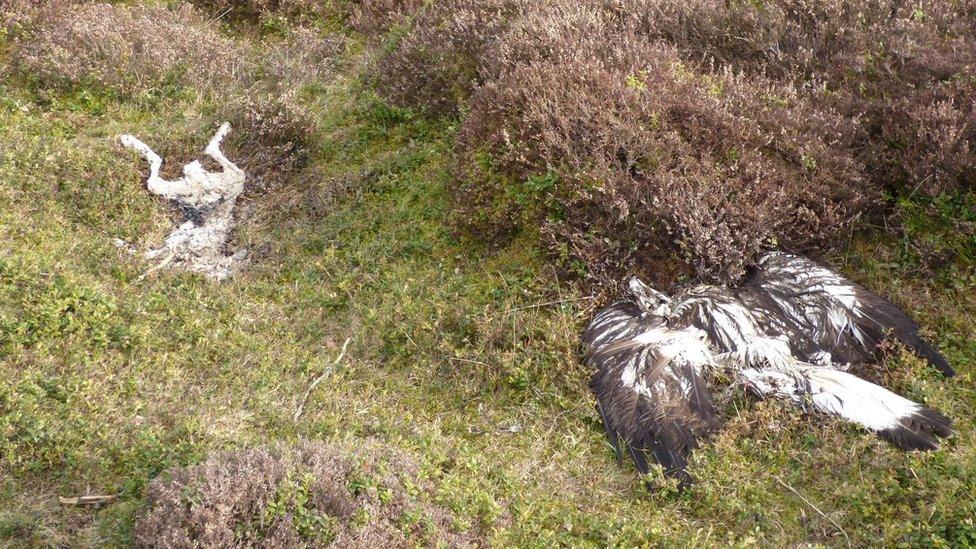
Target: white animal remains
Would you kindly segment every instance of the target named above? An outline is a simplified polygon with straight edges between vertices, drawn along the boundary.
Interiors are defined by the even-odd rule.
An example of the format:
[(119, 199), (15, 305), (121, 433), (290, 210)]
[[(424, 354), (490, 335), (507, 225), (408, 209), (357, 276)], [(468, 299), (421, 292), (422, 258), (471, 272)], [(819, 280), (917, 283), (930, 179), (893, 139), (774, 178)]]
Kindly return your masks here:
[(232, 127), (224, 122), (210, 141), (204, 152), (216, 161), (223, 171), (217, 172), (207, 171), (198, 160), (183, 166), (183, 177), (172, 181), (163, 179), (159, 176), (163, 160), (146, 143), (131, 135), (121, 135), (119, 139), (122, 145), (140, 153), (150, 165), (150, 171), (147, 186), (151, 192), (176, 202), (187, 219), (172, 231), (163, 244), (144, 253), (144, 258), (159, 261), (149, 272), (169, 266), (200, 273), (213, 279), (222, 280), (236, 273), (246, 262), (246, 249), (227, 255), (224, 250), (234, 224), (233, 211), (238, 197), (243, 191), (246, 173), (225, 157), (219, 146)]

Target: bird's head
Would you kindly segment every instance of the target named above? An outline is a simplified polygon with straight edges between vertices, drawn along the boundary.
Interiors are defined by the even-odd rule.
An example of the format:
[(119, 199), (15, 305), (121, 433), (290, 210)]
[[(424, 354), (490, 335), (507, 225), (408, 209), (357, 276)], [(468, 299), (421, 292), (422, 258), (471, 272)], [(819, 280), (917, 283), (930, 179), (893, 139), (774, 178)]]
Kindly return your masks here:
[(650, 313), (661, 316), (665, 316), (670, 310), (671, 300), (663, 294), (655, 290), (645, 283), (639, 278), (635, 276), (630, 278), (627, 282), (627, 288), (624, 293), (636, 302), (643, 312)]

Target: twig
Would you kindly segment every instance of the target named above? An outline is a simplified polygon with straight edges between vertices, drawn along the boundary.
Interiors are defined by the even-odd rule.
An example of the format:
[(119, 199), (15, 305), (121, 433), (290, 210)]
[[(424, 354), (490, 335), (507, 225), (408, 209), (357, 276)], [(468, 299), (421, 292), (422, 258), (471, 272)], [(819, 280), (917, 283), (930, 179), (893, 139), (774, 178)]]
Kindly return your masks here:
[(538, 308), (567, 303), (597, 299), (593, 296), (585, 296), (573, 299), (562, 299), (519, 307), (513, 308), (508, 310), (507, 313)]
[(834, 520), (823, 512), (791, 486), (775, 475), (771, 475), (779, 484), (786, 488), (818, 514), (830, 522), (845, 538), (848, 547), (852, 547), (851, 541), (846, 531)]
[(338, 356), (330, 366), (326, 368), (324, 372), (317, 377), (311, 384), (306, 391), (293, 417), (293, 421), (297, 422), (304, 410), (304, 408), (311, 393), (323, 379), (332, 373), (344, 357), (348, 346), (352, 339), (351, 337), (346, 339)]
[(458, 357), (444, 357), (449, 361), (456, 361), (468, 363), (476, 364), (484, 366), (488, 366), (488, 364), (482, 361)]
[(105, 503), (109, 503), (115, 500), (117, 496), (113, 495), (85, 495), (87, 496), (69, 497), (59, 497), (58, 499), (61, 504), (66, 505), (84, 506), (97, 505)]
[(153, 266), (148, 269), (141, 275), (137, 278), (138, 282), (143, 280), (157, 271), (161, 270), (171, 263), (172, 263), (176, 256), (175, 251), (170, 250), (161, 262)]

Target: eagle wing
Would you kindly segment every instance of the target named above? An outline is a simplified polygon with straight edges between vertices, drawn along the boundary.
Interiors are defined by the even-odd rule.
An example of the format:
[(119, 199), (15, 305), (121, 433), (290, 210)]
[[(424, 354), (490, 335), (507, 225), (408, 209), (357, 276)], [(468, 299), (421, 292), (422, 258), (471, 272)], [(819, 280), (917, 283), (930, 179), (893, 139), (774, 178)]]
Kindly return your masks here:
[[(743, 298), (762, 302), (765, 309), (779, 317), (792, 329), (802, 332), (820, 351), (830, 353), (834, 363), (867, 361), (874, 358), (877, 347), (889, 333), (928, 361), (946, 376), (953, 376), (954, 372), (945, 357), (920, 337), (918, 325), (906, 314), (897, 307), (871, 291), (836, 272), (807, 259), (780, 252), (772, 252), (763, 256), (752, 276), (739, 291)], [(801, 358), (813, 362), (820, 362), (811, 349)]]
[(644, 314), (637, 304), (629, 300), (620, 300), (600, 310), (589, 323), (583, 333), (582, 342), (585, 349), (591, 351), (600, 348), (617, 341), (628, 340), (664, 322), (662, 318)]
[(590, 385), (597, 398), (599, 410), (612, 445), (620, 457), (620, 442), (625, 445), (637, 467), (643, 474), (649, 471), (649, 458), (661, 463), (667, 474), (686, 484), (691, 480), (685, 469), (689, 453), (696, 447), (698, 438), (717, 426), (717, 414), (703, 375), (714, 358), (705, 341), (706, 334), (694, 328), (672, 329), (642, 317), (637, 307), (619, 301), (598, 314), (584, 333), (584, 341), (590, 348), (585, 362), (594, 370)]

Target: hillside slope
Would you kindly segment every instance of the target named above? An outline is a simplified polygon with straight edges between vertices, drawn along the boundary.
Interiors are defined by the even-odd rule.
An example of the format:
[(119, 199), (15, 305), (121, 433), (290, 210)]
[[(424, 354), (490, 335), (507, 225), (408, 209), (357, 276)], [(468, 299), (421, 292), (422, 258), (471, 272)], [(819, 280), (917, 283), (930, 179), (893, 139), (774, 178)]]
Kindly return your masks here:
[[(499, 249), (460, 235), (453, 227), (448, 183), (456, 121), (433, 121), (383, 103), (365, 76), (371, 46), (339, 20), (324, 19), (315, 28), (348, 36), (332, 75), (303, 87), (297, 99), (315, 122), (303, 166), (265, 189), (246, 193), (234, 245), (252, 250), (248, 270), (219, 285), (194, 274), (163, 270), (143, 276), (151, 266), (112, 244), (117, 237), (140, 246), (161, 240), (179, 214), (144, 189), (145, 165), (115, 142), (118, 133), (132, 133), (157, 146), (173, 168), (202, 148), (223, 113), (219, 97), (191, 85), (164, 84), (135, 95), (107, 90), (97, 83), (50, 88), (20, 73), (0, 82), (0, 545), (126, 545), (145, 506), (147, 484), (171, 467), (200, 462), (215, 451), (308, 439), (356, 444), (367, 439), (419, 455), (422, 476), (437, 485), (432, 498), (452, 511), (456, 525), (497, 546), (779, 545), (809, 542), (830, 545), (976, 545), (976, 194), (888, 197), (901, 221), (897, 232), (867, 225), (828, 262), (915, 314), (959, 373), (947, 381), (898, 348), (868, 375), (953, 417), (958, 434), (938, 453), (904, 453), (840, 421), (798, 414), (779, 402), (757, 402), (737, 391), (724, 392), (725, 426), (715, 440), (693, 456), (694, 489), (679, 493), (659, 475), (648, 491), (630, 466), (615, 463), (587, 388), (588, 374), (579, 363), (578, 333), (604, 298), (550, 267), (536, 235), (527, 230)], [(298, 421), (292, 418), (309, 383), (331, 365), (348, 338), (348, 355), (312, 393)], [(113, 493), (118, 499), (100, 509), (60, 505), (57, 497)], [(258, 48), (259, 30), (236, 33), (220, 30), (249, 48)], [(12, 34), (0, 37), (0, 66), (10, 63)]]

